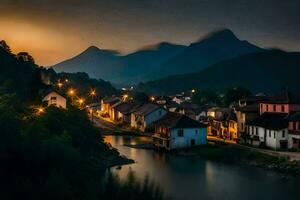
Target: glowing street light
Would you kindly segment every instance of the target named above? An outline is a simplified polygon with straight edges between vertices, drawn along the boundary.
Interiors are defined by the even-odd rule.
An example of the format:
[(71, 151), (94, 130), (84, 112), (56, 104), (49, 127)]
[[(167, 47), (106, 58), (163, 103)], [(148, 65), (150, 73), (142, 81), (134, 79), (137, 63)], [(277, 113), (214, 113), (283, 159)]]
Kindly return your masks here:
[(96, 95), (96, 91), (95, 90), (91, 90), (90, 92), (90, 96), (95, 97)]
[(128, 98), (129, 97), (128, 94), (124, 94), (123, 97), (123, 101), (126, 101)]
[(78, 101), (79, 105), (82, 105), (84, 103), (84, 99), (83, 98), (79, 98)]
[(65, 82), (68, 83), (70, 81), (67, 79), (65, 79)]
[(194, 93), (197, 91), (194, 89), (193, 88), (191, 92)]
[(155, 97), (153, 95), (150, 99), (152, 102), (155, 101)]
[(74, 89), (70, 89), (68, 92), (68, 93), (70, 96), (74, 96), (75, 94), (75, 90)]
[(59, 89), (64, 86), (63, 85), (61, 82), (60, 82), (58, 82), (57, 85)]
[(37, 114), (39, 114), (39, 115), (44, 113), (45, 111), (46, 110), (42, 107), (38, 107), (40, 108), (37, 108)]

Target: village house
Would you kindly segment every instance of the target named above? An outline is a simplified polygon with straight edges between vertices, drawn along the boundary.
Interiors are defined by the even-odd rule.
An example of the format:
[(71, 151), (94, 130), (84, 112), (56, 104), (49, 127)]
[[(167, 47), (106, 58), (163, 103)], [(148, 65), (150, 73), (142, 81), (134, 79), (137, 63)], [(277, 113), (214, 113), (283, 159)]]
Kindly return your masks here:
[(232, 111), (229, 115), (227, 119), (228, 120), (227, 137), (225, 137), (231, 140), (236, 140), (234, 141), (238, 140), (239, 137), (238, 132), (238, 126), (236, 114)]
[(208, 109), (207, 113), (209, 125), (207, 130), (207, 134), (211, 136), (216, 136), (221, 138), (225, 138), (227, 137), (228, 129), (228, 123), (227, 119), (231, 111), (231, 109), (229, 108), (223, 108), (216, 107)]
[(129, 102), (121, 102), (112, 108), (113, 116), (112, 120), (113, 120), (117, 121), (121, 123), (125, 123), (130, 124), (131, 120), (131, 113), (132, 113), (141, 105)]
[(101, 100), (101, 111), (104, 113), (110, 114), (109, 113), (111, 109), (111, 105), (112, 106), (117, 103), (122, 101), (121, 100), (119, 97), (113, 96), (112, 97), (108, 97)]
[(300, 112), (296, 112), (292, 114), (291, 114), (288, 119), (288, 148), (293, 149), (300, 149)]
[(294, 112), (296, 111), (300, 111), (300, 96), (299, 94), (295, 94), (288, 91), (284, 91), (284, 92), (267, 100), (261, 101), (260, 104), (260, 114), (262, 114), (266, 112), (288, 113)]
[(265, 146), (276, 150), (279, 149), (287, 149), (288, 147), (288, 131), (287, 126), (288, 128), (287, 121), (287, 113), (264, 113), (256, 119), (252, 121), (247, 124), (247, 132), (249, 137), (247, 139), (247, 143), (248, 143), (254, 146)]
[(145, 103), (139, 107), (132, 113), (131, 114), (131, 126), (140, 130), (144, 132), (147, 129), (151, 129), (151, 127), (150, 127), (154, 121), (156, 121), (163, 117), (167, 112), (165, 109), (155, 104), (149, 103)]
[(109, 106), (109, 109), (108, 114), (110, 118), (110, 120), (113, 120), (111, 121), (118, 119), (118, 118), (119, 117), (114, 115), (119, 113), (115, 112), (115, 107), (116, 107), (124, 102), (120, 100), (121, 101), (118, 101)]
[(155, 129), (155, 133), (153, 136), (153, 144), (158, 148), (163, 148), (169, 150), (181, 148), (185, 148), (194, 146), (199, 145), (206, 145), (206, 125), (203, 124), (184, 115), (177, 113), (169, 112), (159, 120), (154, 123)]
[(178, 105), (175, 101), (173, 101), (171, 97), (165, 96), (159, 96), (157, 97), (156, 97), (154, 101), (155, 101), (156, 104), (160, 106), (165, 108), (165, 109), (170, 111), (173, 112), (179, 107), (179, 103)]
[[(237, 120), (237, 125), (238, 129), (237, 131), (239, 135), (238, 137), (245, 136), (246, 134), (246, 124), (251, 121), (255, 119), (259, 116), (259, 104), (257, 103), (254, 104), (246, 105), (239, 107), (235, 108)], [(241, 139), (243, 139), (242, 137)]]
[(46, 94), (43, 98), (43, 102), (46, 102), (47, 104), (47, 106), (55, 106), (57, 107), (66, 109), (66, 99), (60, 92), (53, 90), (51, 90), (46, 93)]
[[(294, 118), (292, 117), (295, 112), (300, 111), (300, 95), (292, 93), (288, 91), (285, 91), (279, 95), (278, 95), (266, 100), (262, 100), (259, 104), (259, 110), (260, 116), (256, 119), (248, 123), (247, 124), (247, 131), (250, 141), (246, 142), (262, 145), (275, 149), (282, 149), (291, 148), (294, 143), (289, 140), (293, 140), (297, 147), (297, 137), (293, 136), (293, 132), (297, 127), (297, 122), (295, 127), (294, 122), (297, 120), (296, 115)], [(291, 130), (291, 136), (288, 131)]]
[(184, 102), (177, 107), (174, 112), (176, 112), (187, 116), (193, 119), (198, 121), (202, 118), (206, 118), (207, 116), (207, 109), (205, 107), (201, 107), (196, 104), (193, 104), (188, 102)]
[(180, 94), (177, 94), (171, 99), (178, 104), (180, 104), (184, 102), (190, 102), (192, 98), (191, 97), (190, 95), (187, 95), (184, 93)]

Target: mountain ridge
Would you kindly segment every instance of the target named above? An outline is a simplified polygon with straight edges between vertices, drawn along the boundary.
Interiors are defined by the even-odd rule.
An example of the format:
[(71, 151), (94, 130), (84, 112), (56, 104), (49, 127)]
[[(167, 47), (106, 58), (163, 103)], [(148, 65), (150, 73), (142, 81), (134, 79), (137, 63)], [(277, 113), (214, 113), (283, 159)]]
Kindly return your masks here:
[(93, 45), (80, 54), (53, 66), (56, 71), (75, 72), (79, 71), (86, 72), (93, 78), (101, 77), (112, 82), (120, 84), (136, 84), (139, 82), (152, 80), (176, 74), (181, 74), (198, 71), (216, 63), (242, 55), (265, 50), (244, 40), (238, 39), (232, 31), (228, 29), (223, 29), (211, 33), (193, 43), (188, 46), (164, 42), (159, 43), (147, 46), (132, 53), (125, 55), (120, 55), (118, 51), (101, 50)]
[(277, 91), (285, 87), (292, 89), (296, 89), (300, 82), (296, 75), (300, 73), (300, 52), (287, 52), (280, 50), (270, 50), (268, 51), (258, 52), (244, 55), (215, 64), (207, 68), (194, 73), (188, 73), (186, 74), (169, 76), (159, 80), (139, 84), (139, 89), (149, 93), (166, 94), (172, 94), (196, 88), (201, 91), (201, 89), (208, 89), (223, 90), (232, 87), (245, 87), (255, 92), (272, 92)]

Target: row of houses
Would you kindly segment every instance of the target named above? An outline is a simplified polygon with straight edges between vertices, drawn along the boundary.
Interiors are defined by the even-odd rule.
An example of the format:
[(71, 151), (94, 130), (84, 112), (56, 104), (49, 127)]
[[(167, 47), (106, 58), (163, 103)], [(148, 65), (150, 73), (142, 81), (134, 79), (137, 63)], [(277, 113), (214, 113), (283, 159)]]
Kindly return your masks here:
[(238, 141), (249, 145), (266, 147), (278, 150), (279, 149), (300, 149), (300, 95), (292, 93), (288, 91), (287, 91), (275, 96), (270, 96), (262, 95), (254, 96), (240, 100), (237, 106), (230, 108), (210, 108), (207, 113), (208, 117), (208, 135), (210, 135)]
[(165, 98), (160, 98), (160, 102), (144, 103), (140, 104), (132, 102), (124, 102), (118, 97), (111, 97), (101, 100), (101, 112), (107, 117), (114, 121), (127, 124), (134, 128), (138, 129), (139, 131), (146, 132), (153, 135), (153, 144), (157, 147), (169, 150), (178, 148), (182, 148), (205, 144), (206, 144), (206, 132), (207, 128), (206, 125), (183, 114), (175, 111), (172, 107), (167, 107), (170, 105)]

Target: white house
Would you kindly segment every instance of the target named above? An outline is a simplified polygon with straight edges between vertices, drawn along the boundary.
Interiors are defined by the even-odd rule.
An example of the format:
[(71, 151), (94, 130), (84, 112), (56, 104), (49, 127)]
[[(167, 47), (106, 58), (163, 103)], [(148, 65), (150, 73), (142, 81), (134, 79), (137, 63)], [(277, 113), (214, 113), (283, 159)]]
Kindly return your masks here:
[(131, 125), (132, 127), (140, 129), (141, 131), (145, 131), (147, 128), (151, 128), (150, 127), (153, 122), (158, 120), (164, 116), (167, 112), (165, 109), (155, 104), (149, 103), (147, 103), (139, 107), (132, 113), (131, 114)]
[(153, 143), (156, 147), (165, 149), (169, 150), (173, 149), (184, 148), (200, 145), (205, 145), (206, 143), (207, 129), (206, 125), (203, 124), (184, 115), (177, 113), (169, 112), (163, 117), (159, 120), (154, 123), (155, 129), (155, 133), (153, 136)]
[(63, 95), (58, 92), (53, 90), (53, 91), (48, 92), (44, 97), (43, 100), (43, 102), (47, 102), (48, 107), (49, 106), (54, 105), (52, 106), (60, 107), (66, 109), (66, 99)]
[(257, 146), (263, 145), (270, 148), (277, 150), (278, 149), (287, 149), (288, 147), (288, 125), (286, 119), (286, 118), (288, 114), (284, 113), (264, 113), (256, 119), (248, 123), (247, 126), (246, 131), (249, 137), (247, 140), (248, 143)]

